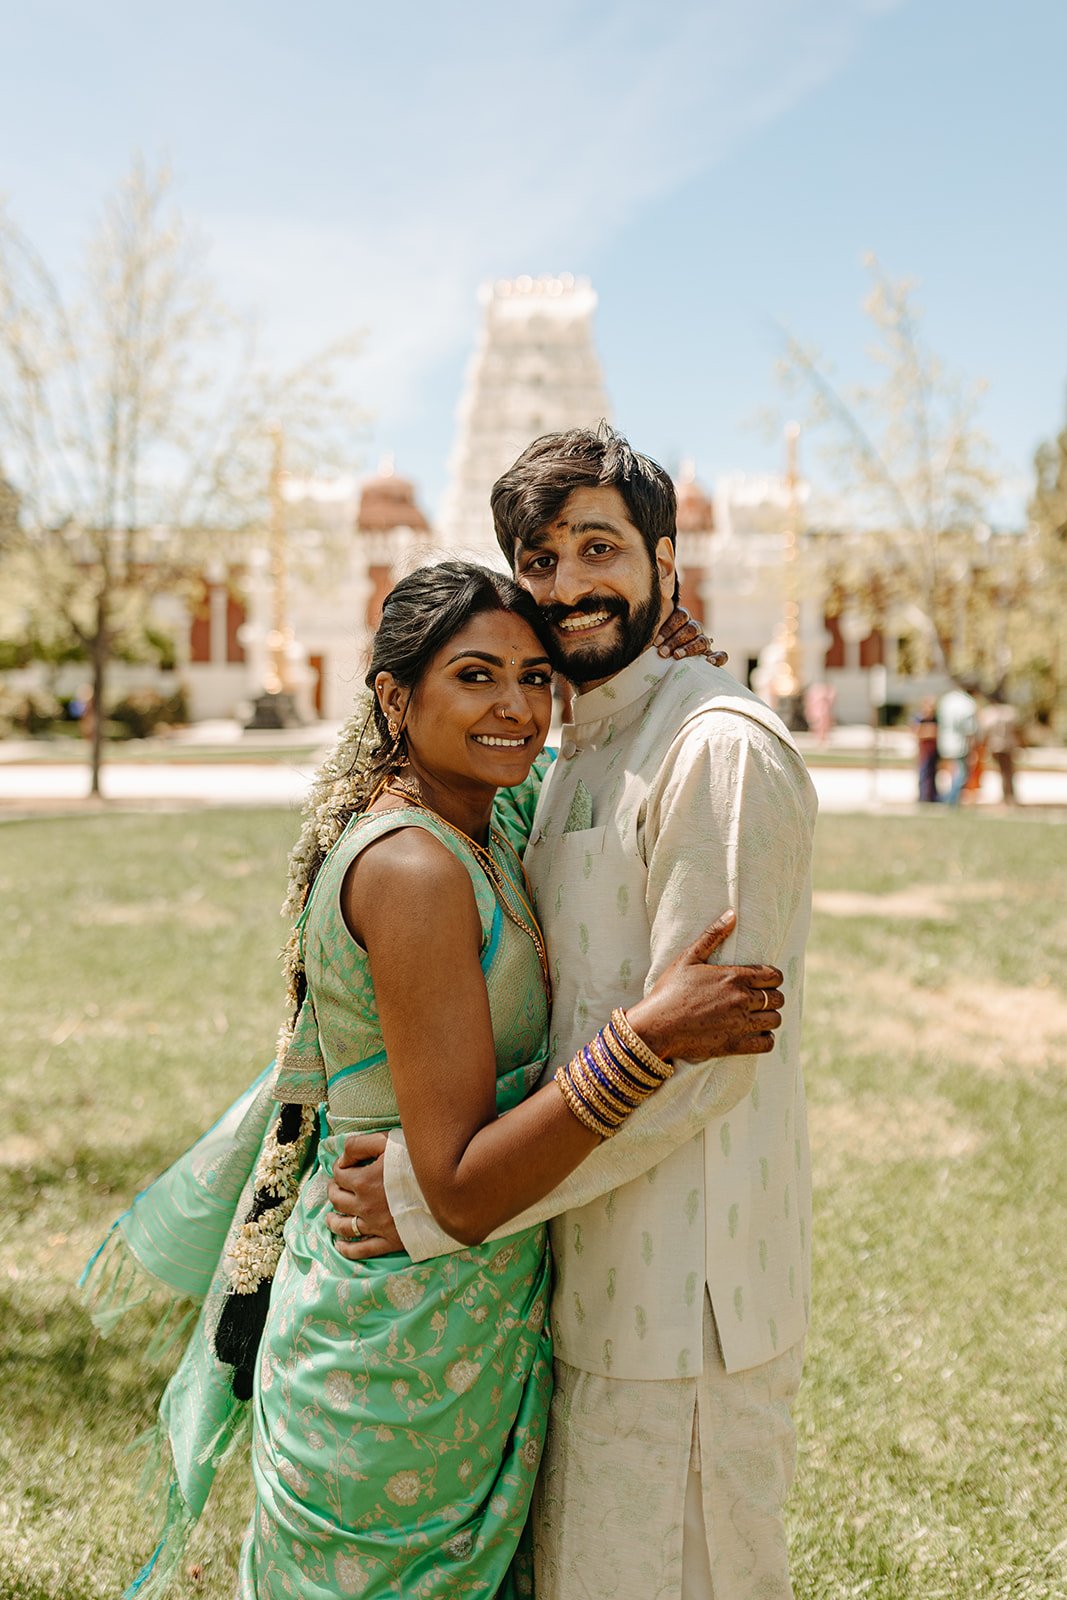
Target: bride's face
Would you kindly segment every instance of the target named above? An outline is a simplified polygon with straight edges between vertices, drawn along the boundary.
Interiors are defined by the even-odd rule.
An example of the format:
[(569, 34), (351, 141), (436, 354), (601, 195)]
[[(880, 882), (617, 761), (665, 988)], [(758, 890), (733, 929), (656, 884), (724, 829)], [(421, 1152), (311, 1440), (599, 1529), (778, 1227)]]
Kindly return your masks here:
[[(415, 772), (463, 789), (508, 787), (523, 782), (547, 737), (552, 709), (552, 672), (544, 647), (526, 622), (514, 613), (496, 611), (477, 615), (435, 655), (413, 693), (404, 724), (409, 757)], [(400, 691), (395, 704), (406, 703), (406, 691)], [(388, 690), (382, 702), (389, 711)]]

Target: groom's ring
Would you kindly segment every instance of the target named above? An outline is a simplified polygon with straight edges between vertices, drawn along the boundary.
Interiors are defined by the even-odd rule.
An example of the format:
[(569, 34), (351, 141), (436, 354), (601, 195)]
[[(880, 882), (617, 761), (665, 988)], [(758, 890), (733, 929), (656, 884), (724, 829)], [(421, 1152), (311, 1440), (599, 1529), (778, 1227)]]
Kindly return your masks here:
[(358, 1238), (368, 1237), (363, 1232), (361, 1225), (361, 1218), (357, 1215), (353, 1220), (354, 1235)]

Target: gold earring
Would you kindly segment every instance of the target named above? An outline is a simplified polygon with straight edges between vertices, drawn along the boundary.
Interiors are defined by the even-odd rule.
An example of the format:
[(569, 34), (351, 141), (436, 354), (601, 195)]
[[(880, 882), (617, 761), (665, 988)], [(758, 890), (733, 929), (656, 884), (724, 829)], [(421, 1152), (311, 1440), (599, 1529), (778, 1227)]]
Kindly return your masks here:
[(387, 723), (389, 735), (391, 739), (396, 740), (399, 730), (398, 724), (390, 718)]

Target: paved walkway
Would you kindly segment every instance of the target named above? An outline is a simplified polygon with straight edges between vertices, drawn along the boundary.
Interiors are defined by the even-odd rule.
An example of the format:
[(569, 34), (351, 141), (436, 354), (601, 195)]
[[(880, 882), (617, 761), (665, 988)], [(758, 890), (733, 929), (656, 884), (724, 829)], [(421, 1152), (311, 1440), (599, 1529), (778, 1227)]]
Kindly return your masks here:
[[(227, 762), (223, 756), (210, 762), (197, 762), (191, 751), (179, 761), (117, 759), (104, 767), (103, 786), (105, 799), (127, 805), (194, 805), (275, 806), (299, 810), (321, 754), (307, 756), (308, 732), (302, 729), (302, 751), (290, 758), (276, 745), (270, 759)], [(812, 773), (823, 812), (889, 811), (913, 806), (915, 799), (916, 776), (909, 766), (813, 766)], [(75, 806), (87, 796), (86, 766), (77, 760), (17, 759), (0, 759), (0, 814), (48, 812)], [(1023, 769), (1016, 777), (1020, 808), (1067, 808), (1067, 766), (1057, 759), (1061, 752), (1051, 752), (1049, 767)], [(979, 804), (996, 807), (1001, 793), (996, 772), (984, 774)], [(863, 748), (858, 741), (850, 745), (854, 760)]]

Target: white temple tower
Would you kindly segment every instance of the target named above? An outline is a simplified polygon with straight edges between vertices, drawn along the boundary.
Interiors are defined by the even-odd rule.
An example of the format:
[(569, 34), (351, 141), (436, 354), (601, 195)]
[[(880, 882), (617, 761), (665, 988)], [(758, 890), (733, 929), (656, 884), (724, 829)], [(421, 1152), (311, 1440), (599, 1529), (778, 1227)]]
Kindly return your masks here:
[(493, 533), (488, 497), (493, 483), (532, 439), (544, 433), (579, 426), (595, 426), (609, 414), (601, 373), (593, 342), (592, 319), (598, 298), (588, 281), (565, 274), (558, 277), (522, 277), (483, 285), (478, 295), (486, 310), (481, 334), (469, 367), (457, 418), (457, 438), (450, 466), (450, 483), (442, 505), (439, 539), (444, 551), (499, 566), (502, 560)]

